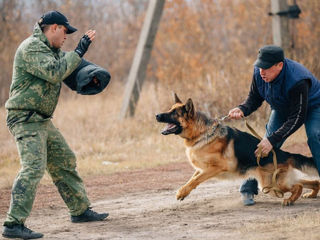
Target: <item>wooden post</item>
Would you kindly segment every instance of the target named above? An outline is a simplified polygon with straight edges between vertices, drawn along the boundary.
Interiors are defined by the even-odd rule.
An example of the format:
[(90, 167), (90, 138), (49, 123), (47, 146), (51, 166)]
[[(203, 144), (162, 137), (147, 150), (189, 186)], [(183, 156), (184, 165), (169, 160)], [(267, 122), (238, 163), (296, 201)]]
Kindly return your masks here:
[(289, 18), (285, 15), (280, 16), (276, 14), (282, 11), (287, 11), (288, 7), (287, 0), (271, 0), (271, 13), (273, 13), (272, 21), (273, 41), (274, 44), (283, 48), (285, 52), (288, 52), (290, 48), (290, 43), (289, 24)]
[(128, 79), (125, 90), (123, 103), (122, 108), (120, 114), (120, 119), (127, 117), (132, 117), (135, 112), (136, 104), (137, 104), (144, 80), (154, 41), (157, 30), (161, 17), (164, 6), (165, 0), (150, 0), (142, 29), (131, 68), (129, 74)]

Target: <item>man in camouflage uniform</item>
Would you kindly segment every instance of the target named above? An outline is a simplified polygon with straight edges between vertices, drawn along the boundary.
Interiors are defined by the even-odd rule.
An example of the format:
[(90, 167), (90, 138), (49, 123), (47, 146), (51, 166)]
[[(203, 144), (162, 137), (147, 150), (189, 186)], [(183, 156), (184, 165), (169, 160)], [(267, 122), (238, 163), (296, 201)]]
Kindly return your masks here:
[(25, 221), (31, 211), (38, 184), (47, 169), (58, 189), (61, 196), (69, 209), (72, 222), (83, 222), (103, 220), (107, 217), (107, 213), (99, 214), (91, 210), (83, 183), (76, 170), (76, 157), (58, 130), (53, 124), (51, 119), (57, 103), (61, 87), (61, 82), (73, 72), (80, 63), (90, 44), (95, 37), (95, 31), (90, 30), (81, 38), (75, 51), (63, 52), (60, 49), (66, 39), (66, 35), (78, 30), (70, 26), (66, 17), (57, 11), (50, 11), (43, 15), (35, 25), (33, 34), (21, 43), (16, 52), (13, 67), (13, 78), (9, 98), (5, 106), (7, 110), (7, 124), (16, 141), (22, 167), (13, 184), (10, 208), (5, 221), (2, 236), (10, 238), (21, 238), (26, 239), (41, 238), (43, 234), (34, 232), (24, 226)]

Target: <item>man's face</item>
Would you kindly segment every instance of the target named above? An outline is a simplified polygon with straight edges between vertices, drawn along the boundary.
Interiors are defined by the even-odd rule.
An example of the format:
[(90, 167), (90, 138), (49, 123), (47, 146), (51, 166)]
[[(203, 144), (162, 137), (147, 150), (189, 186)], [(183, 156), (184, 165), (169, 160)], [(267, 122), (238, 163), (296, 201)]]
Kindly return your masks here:
[(259, 68), (260, 72), (260, 75), (262, 79), (266, 82), (272, 82), (280, 73), (283, 67), (283, 62), (280, 62), (267, 69), (265, 69)]
[(53, 29), (52, 40), (52, 42), (51, 43), (53, 47), (59, 49), (63, 46), (64, 42), (66, 39), (67, 32), (67, 28), (65, 26), (61, 25), (56, 25), (56, 23)]

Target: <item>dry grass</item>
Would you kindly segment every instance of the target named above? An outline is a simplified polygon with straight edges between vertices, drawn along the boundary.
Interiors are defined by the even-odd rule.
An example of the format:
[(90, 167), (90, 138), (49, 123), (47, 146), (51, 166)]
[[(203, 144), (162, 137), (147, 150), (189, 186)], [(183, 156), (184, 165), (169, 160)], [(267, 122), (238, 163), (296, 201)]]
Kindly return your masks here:
[[(242, 235), (248, 236), (249, 240), (253, 239), (257, 239), (257, 234), (259, 235), (258, 239), (307, 239), (314, 240), (319, 239), (319, 232), (314, 230), (318, 228), (320, 223), (320, 217), (318, 211), (314, 212), (307, 211), (309, 212), (303, 212), (300, 214), (287, 214), (281, 215), (276, 218), (267, 217), (258, 222), (246, 223), (240, 231)], [(277, 238), (274, 237), (276, 234)]]

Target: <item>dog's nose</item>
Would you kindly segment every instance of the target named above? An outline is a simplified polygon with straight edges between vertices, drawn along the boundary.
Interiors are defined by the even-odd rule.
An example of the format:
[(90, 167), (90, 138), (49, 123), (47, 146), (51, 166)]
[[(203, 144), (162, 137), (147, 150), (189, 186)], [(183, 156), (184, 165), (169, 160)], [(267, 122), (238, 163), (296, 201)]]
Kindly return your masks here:
[(157, 121), (159, 121), (161, 117), (161, 114), (158, 114), (155, 116)]

